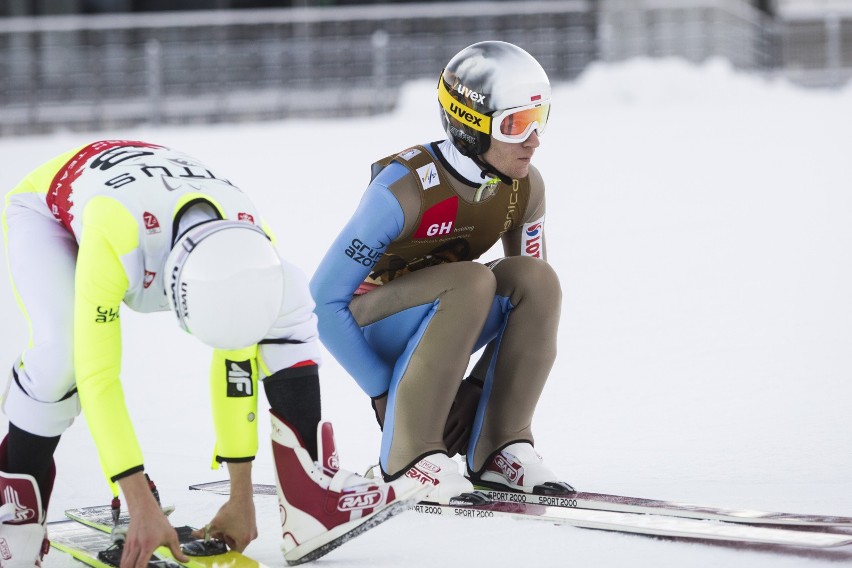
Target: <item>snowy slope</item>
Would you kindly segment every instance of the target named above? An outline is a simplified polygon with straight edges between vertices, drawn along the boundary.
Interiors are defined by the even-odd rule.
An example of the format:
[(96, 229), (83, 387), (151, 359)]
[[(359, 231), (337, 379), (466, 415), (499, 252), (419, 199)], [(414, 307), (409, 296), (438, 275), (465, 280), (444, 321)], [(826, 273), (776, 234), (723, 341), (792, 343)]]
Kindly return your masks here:
[[(677, 61), (638, 61), (592, 68), (575, 83), (555, 88), (553, 117), (535, 161), (548, 183), (549, 258), (561, 277), (564, 294), (559, 357), (534, 422), (538, 448), (550, 465), (578, 488), (710, 504), (852, 516), (852, 222), (852, 162), (849, 158), (852, 91), (818, 92), (737, 74), (721, 61), (694, 68)], [(431, 81), (410, 85), (395, 113), (379, 118), (137, 130), (0, 140), (0, 185), (5, 193), (33, 167), (57, 153), (97, 138), (135, 138), (174, 146), (216, 165), (255, 198), (278, 236), (284, 254), (310, 274), (359, 199), (369, 177), (369, 163), (408, 145), (442, 138)], [(420, 566), (486, 564), (490, 566), (825, 566), (852, 553), (774, 555), (759, 549), (677, 542), (500, 520), (475, 524), (406, 514), (328, 555), (317, 566)], [(124, 386), (150, 471), (165, 499), (177, 505), (176, 521), (203, 525), (223, 499), (186, 491), (188, 483), (223, 479), (223, 471), (210, 471), (213, 442), (207, 407), (207, 349), (177, 330), (168, 313), (142, 316), (124, 309)], [(324, 415), (335, 423), (343, 467), (361, 471), (376, 460), (379, 436), (368, 401), (329, 356), (322, 370)], [(66, 434), (58, 452), (59, 475), (49, 518), (58, 519), (63, 508), (105, 502), (109, 497), (82, 417)], [(10, 365), (26, 341), (26, 327), (3, 277), (0, 281), (0, 360)], [(277, 550), (277, 509), (274, 499), (258, 498), (261, 538), (248, 550), (269, 565), (284, 564)], [(254, 469), (257, 482), (272, 482), (270, 454), (264, 443)], [(46, 567), (70, 565), (57, 551), (51, 552)]]

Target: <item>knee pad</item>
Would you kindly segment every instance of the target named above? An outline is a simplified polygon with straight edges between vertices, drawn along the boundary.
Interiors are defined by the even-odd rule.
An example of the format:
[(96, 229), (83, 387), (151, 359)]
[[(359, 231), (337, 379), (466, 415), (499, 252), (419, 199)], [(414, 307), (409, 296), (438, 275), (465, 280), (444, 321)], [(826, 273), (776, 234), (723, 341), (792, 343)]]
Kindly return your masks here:
[(18, 371), (13, 367), (3, 396), (2, 409), (11, 422), (22, 429), (39, 436), (48, 437), (60, 436), (73, 422), (80, 412), (81, 408), (78, 395), (76, 391), (58, 401), (38, 401), (27, 394), (20, 386), (17, 374), (26, 372), (22, 367)]

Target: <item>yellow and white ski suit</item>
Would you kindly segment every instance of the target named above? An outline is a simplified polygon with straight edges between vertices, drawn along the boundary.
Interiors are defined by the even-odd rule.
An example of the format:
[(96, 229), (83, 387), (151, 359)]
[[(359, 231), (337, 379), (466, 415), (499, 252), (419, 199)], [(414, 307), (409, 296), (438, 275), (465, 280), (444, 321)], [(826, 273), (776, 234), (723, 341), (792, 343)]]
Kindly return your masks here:
[[(122, 302), (139, 313), (169, 310), (162, 269), (176, 237), (196, 223), (218, 218), (244, 221), (264, 227), (257, 209), (240, 189), (198, 160), (168, 148), (137, 141), (111, 140), (96, 142), (60, 155), (34, 170), (6, 196), (3, 224), (8, 264), (15, 294), (30, 326), (30, 341), (14, 368), (3, 401), (3, 409), (13, 424), (38, 436), (59, 436), (73, 421), (82, 406), (107, 477), (113, 481), (143, 469), (143, 457), (127, 411), (120, 380), (121, 344), (119, 309)], [(252, 459), (257, 451), (256, 413), (258, 380), (305, 361), (320, 362), (315, 317), (305, 275), (283, 260), (285, 298), (275, 326), (260, 344), (238, 351), (214, 350), (210, 374), (218, 460), (236, 461)]]

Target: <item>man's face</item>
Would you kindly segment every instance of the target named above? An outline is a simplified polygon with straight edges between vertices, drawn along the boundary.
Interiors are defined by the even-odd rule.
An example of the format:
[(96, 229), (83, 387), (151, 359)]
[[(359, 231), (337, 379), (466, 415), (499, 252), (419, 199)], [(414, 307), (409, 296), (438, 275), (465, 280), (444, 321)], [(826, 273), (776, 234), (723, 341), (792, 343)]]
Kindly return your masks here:
[(511, 143), (499, 141), (492, 137), (489, 148), (482, 156), (483, 160), (503, 174), (515, 179), (520, 179), (528, 176), (531, 160), (536, 148), (541, 144), (537, 131), (533, 130), (528, 138), (523, 143)]

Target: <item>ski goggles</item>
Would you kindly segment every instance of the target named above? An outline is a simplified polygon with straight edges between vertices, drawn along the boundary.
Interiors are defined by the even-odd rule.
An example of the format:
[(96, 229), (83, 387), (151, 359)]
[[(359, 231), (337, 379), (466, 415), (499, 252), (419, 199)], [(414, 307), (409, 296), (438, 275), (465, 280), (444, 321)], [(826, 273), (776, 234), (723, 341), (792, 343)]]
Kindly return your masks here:
[(531, 134), (534, 128), (540, 136), (544, 133), (550, 110), (550, 103), (536, 103), (520, 107), (517, 107), (501, 111), (492, 117), (492, 129), (491, 136), (497, 140), (510, 143), (520, 143), (525, 141)]
[(534, 102), (530, 104), (500, 111), (493, 116), (483, 114), (455, 99), (450, 93), (443, 80), (439, 80), (438, 100), (449, 116), (473, 129), (491, 136), (497, 140), (510, 143), (520, 143), (525, 141), (535, 128), (539, 135), (543, 134), (549, 114), (550, 102)]

